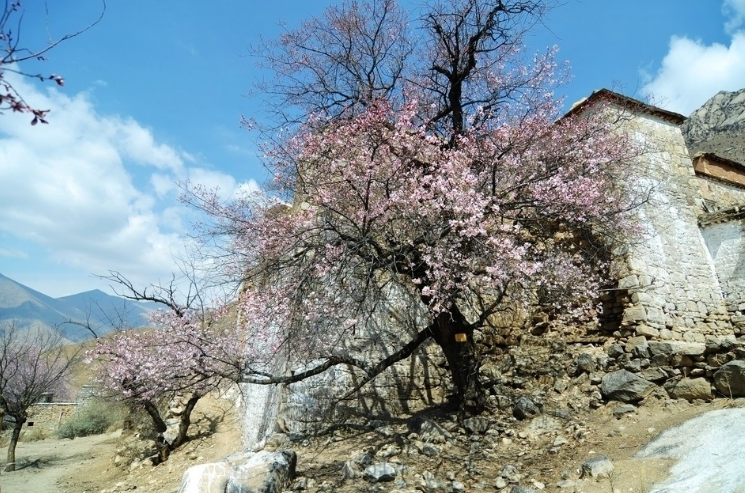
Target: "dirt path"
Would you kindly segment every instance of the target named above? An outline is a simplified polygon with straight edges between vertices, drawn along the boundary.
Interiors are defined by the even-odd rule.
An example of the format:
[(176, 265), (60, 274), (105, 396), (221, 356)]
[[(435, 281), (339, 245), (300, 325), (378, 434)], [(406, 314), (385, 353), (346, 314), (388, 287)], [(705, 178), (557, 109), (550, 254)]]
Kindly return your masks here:
[[(194, 412), (190, 435), (192, 439), (173, 453), (168, 461), (156, 467), (151, 466), (148, 461), (141, 461), (137, 467), (123, 463), (117, 466), (114, 461), (117, 451), (134, 437), (121, 437), (121, 431), (71, 440), (53, 438), (32, 442), (19, 442), (16, 455), (22, 468), (12, 473), (1, 473), (0, 478), (1, 493), (94, 493), (136, 490), (145, 493), (174, 493), (178, 490), (184, 471), (194, 464), (217, 461), (230, 454), (241, 450), (241, 436), (235, 408), (231, 400), (208, 397), (201, 400)], [(5, 457), (5, 448), (1, 447), (0, 454)], [(4, 467), (5, 461), (0, 459), (0, 467)]]
[[(33, 442), (22, 442), (17, 445), (16, 456), (19, 461), (19, 470), (11, 473), (3, 473), (0, 477), (0, 485), (3, 493), (20, 493), (66, 491), (65, 484), (59, 484), (60, 479), (71, 470), (84, 471), (86, 465), (102, 457), (111, 457), (119, 434), (115, 433), (79, 438), (72, 440), (45, 440)], [(1, 466), (5, 466), (4, 460)]]

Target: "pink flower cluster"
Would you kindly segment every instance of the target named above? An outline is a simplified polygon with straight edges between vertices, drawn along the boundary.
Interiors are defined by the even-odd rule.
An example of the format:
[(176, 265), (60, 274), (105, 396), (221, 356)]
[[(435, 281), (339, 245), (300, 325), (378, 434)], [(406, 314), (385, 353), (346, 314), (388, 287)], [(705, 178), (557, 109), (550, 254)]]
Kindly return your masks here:
[[(556, 121), (557, 106), (547, 94), (504, 111), (501, 119), (484, 119), (450, 140), (422, 124), (422, 106), (413, 99), (401, 109), (381, 99), (356, 117), (312, 124), (269, 154), (280, 193), (294, 198), (292, 207), (272, 199), (246, 199), (227, 204), (218, 201), (216, 195), (202, 189), (192, 190), (189, 200), (216, 220), (209, 232), (229, 237), (231, 265), (239, 267), (247, 283), (241, 302), (251, 359), (284, 348), (304, 360), (330, 354), (354, 331), (354, 325), (372, 313), (390, 285), (396, 284), (417, 303), (422, 303), (433, 317), (489, 291), (495, 300), (508, 291), (511, 304), (540, 301), (561, 308), (592, 304), (609, 259), (602, 253), (619, 238), (635, 231), (626, 213), (634, 205), (633, 180), (627, 163), (638, 151), (601, 113), (570, 116)], [(506, 307), (495, 305), (480, 308), (493, 313)]]
[(242, 339), (236, 332), (234, 323), (212, 319), (208, 322), (203, 313), (195, 310), (187, 310), (182, 317), (170, 311), (160, 311), (153, 314), (152, 321), (155, 328), (122, 332), (98, 340), (94, 348), (86, 353), (87, 362), (101, 362), (106, 370), (99, 373), (100, 382), (109, 390), (135, 402), (153, 401), (175, 393), (189, 393), (203, 395), (216, 388), (226, 381), (236, 381), (245, 364)]

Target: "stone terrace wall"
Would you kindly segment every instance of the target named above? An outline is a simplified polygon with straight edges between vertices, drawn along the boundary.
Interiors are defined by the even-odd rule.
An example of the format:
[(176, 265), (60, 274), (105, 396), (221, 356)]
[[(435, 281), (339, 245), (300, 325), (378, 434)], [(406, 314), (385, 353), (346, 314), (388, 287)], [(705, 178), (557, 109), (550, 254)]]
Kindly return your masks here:
[(620, 328), (652, 337), (703, 342), (705, 335), (722, 335), (733, 334), (719, 284), (698, 226), (697, 218), (702, 212), (703, 202), (698, 184), (679, 126), (656, 116), (637, 112), (627, 124), (633, 136), (649, 150), (638, 159), (637, 167), (640, 174), (640, 185), (652, 189), (650, 200), (636, 212), (646, 229), (644, 238), (630, 245), (625, 259), (621, 260), (621, 276), (618, 287), (628, 291), (631, 305), (624, 310)]

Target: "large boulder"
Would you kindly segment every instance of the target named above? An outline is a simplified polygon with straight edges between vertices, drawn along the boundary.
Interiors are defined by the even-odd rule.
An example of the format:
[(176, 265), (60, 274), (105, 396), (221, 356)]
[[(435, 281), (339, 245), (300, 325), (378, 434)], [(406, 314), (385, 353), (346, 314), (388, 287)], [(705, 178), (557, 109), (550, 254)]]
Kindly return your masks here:
[(709, 401), (713, 398), (710, 383), (704, 378), (684, 378), (679, 381), (665, 385), (665, 388), (671, 398), (678, 399), (684, 399), (690, 401), (698, 399)]
[(279, 493), (287, 488), (290, 481), (294, 478), (297, 459), (295, 452), (288, 449), (274, 452), (264, 451), (256, 453), (247, 453), (235, 454), (218, 463), (197, 465), (188, 469), (183, 477), (179, 493)]
[(619, 370), (605, 374), (602, 379), (600, 389), (602, 394), (605, 399), (631, 403), (640, 401), (649, 395), (656, 387), (656, 385), (626, 370)]
[(295, 476), (297, 457), (294, 451), (288, 450), (275, 451), (277, 452), (262, 451), (255, 454), (239, 456), (233, 459), (229, 458), (232, 468), (224, 493), (281, 493)]
[(713, 376), (714, 384), (717, 390), (726, 397), (741, 397), (745, 396), (745, 361), (740, 360), (736, 360), (724, 364)]
[(224, 462), (214, 463), (202, 464), (191, 467), (184, 473), (179, 491), (179, 493), (224, 493), (231, 470), (230, 464)]

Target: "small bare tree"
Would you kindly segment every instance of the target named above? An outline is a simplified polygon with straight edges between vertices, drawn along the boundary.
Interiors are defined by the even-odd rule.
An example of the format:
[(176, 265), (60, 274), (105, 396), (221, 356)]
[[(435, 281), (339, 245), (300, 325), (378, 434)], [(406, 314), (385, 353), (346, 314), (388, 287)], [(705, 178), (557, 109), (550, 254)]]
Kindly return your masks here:
[(39, 401), (45, 393), (62, 390), (67, 376), (76, 354), (63, 346), (61, 335), (52, 331), (19, 330), (13, 321), (0, 325), (0, 402), (0, 408), (4, 414), (13, 418), (14, 422), (10, 444), (8, 449), (6, 471), (14, 471), (16, 464), (15, 450), (24, 424), (27, 422), (31, 406)]

